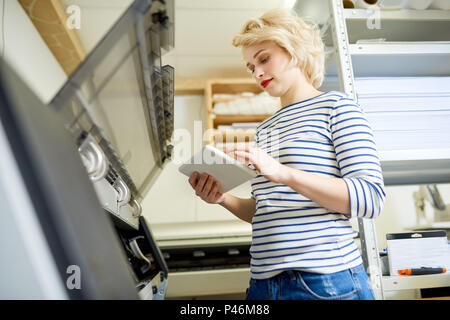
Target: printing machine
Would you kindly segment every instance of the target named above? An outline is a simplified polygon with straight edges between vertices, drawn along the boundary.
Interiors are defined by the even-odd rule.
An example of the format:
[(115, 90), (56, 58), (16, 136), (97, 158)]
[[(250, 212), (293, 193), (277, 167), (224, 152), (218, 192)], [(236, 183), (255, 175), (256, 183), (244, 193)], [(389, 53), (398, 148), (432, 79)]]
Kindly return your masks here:
[(210, 299), (227, 297), (233, 299), (242, 299), (249, 283), (250, 275), (250, 256), (249, 251), (251, 243), (251, 225), (240, 221), (201, 221), (177, 223), (173, 222), (156, 224), (152, 230), (159, 247), (163, 255), (169, 270), (170, 284), (167, 289), (167, 299), (190, 299), (194, 298), (201, 299), (205, 298)]
[(174, 120), (174, 70), (170, 65), (161, 66), (161, 55), (172, 49), (174, 45), (173, 0), (135, 0), (74, 72), (48, 105), (44, 105), (21, 80), (7, 64), (1, 61), (0, 96), (0, 202), (1, 231), (0, 299), (164, 299), (168, 280), (168, 268), (163, 255), (153, 236), (149, 222), (143, 217), (140, 203), (170, 158), (173, 148), (170, 143)]

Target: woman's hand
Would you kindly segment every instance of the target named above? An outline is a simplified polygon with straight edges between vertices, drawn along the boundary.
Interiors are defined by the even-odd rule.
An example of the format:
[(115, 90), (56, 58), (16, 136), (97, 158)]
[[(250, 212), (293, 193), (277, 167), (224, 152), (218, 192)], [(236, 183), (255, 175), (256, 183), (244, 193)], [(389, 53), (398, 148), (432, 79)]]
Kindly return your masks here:
[(214, 177), (205, 173), (198, 179), (199, 172), (195, 172), (189, 177), (189, 182), (192, 187), (195, 191), (196, 195), (206, 202), (210, 204), (218, 204), (222, 203), (225, 199), (225, 194), (223, 194), (218, 191), (220, 187), (220, 182), (216, 181)]
[(260, 173), (269, 180), (275, 183), (283, 183), (286, 181), (289, 171), (289, 167), (283, 165), (260, 148), (242, 144), (236, 144), (236, 145), (225, 148), (223, 152), (228, 153), (233, 152), (234, 158), (239, 161), (252, 164), (255, 168)]

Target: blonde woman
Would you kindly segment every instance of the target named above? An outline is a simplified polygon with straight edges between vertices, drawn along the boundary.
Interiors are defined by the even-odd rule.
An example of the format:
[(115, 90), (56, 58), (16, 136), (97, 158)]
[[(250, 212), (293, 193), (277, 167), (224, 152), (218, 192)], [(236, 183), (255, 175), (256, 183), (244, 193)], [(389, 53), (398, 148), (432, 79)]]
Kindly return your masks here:
[(217, 191), (221, 183), (205, 173), (200, 178), (196, 172), (190, 177), (189, 182), (198, 196), (207, 202), (220, 204), (239, 218), (252, 224), (251, 267), (250, 285), (247, 291), (247, 299), (373, 299), (370, 282), (362, 263), (361, 255), (354, 239), (357, 232), (353, 230), (349, 218), (356, 217), (372, 219), (380, 215), (385, 199), (384, 182), (373, 133), (364, 113), (358, 104), (345, 93), (338, 91), (321, 92), (317, 88), (321, 86), (324, 76), (324, 46), (316, 26), (306, 23), (289, 10), (275, 9), (267, 12), (259, 18), (249, 20), (233, 40), (233, 45), (242, 48), (243, 60), (259, 86), (272, 96), (280, 98), (282, 108), (258, 125), (256, 136), (256, 147), (238, 146), (224, 150), (245, 162), (259, 174), (252, 182), (252, 194), (250, 199), (242, 199), (227, 193), (221, 194)]

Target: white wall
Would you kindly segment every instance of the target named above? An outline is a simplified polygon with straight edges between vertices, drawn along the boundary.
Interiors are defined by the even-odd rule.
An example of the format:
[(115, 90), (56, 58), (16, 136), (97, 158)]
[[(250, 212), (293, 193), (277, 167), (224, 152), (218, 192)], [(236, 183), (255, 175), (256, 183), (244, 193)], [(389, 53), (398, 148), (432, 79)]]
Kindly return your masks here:
[(3, 27), (2, 37), (5, 36), (2, 42), (2, 49), (3, 57), (6, 61), (24, 81), (31, 89), (45, 104), (50, 101), (67, 79), (67, 77), (63, 70), (47, 46), (23, 9), (16, 0), (2, 0), (4, 7), (4, 14), (0, 16), (4, 17), (4, 23), (0, 24), (0, 28)]
[(75, 29), (75, 30), (86, 53), (89, 54), (107, 32), (134, 0), (61, 0), (63, 7), (66, 8), (72, 5), (78, 6), (80, 9), (80, 29)]
[[(413, 192), (419, 189), (419, 185), (412, 185), (410, 186), (395, 186), (387, 187), (387, 198), (384, 209), (380, 217), (376, 221), (379, 248), (386, 248), (386, 241), (385, 234), (390, 233), (401, 232), (408, 229), (412, 226), (416, 225), (416, 212), (413, 197)], [(450, 184), (438, 184), (437, 186), (445, 203), (450, 205)], [(431, 217), (433, 214), (433, 209), (430, 203), (426, 202), (425, 207), (426, 215)]]
[[(154, 223), (187, 222), (205, 221), (238, 220), (235, 216), (221, 206), (208, 204), (196, 196), (194, 191), (188, 182), (188, 177), (178, 172), (179, 165), (174, 161), (170, 161), (166, 166), (148, 193), (142, 203), (143, 211), (144, 216)], [(205, 127), (204, 122), (199, 122), (204, 119), (205, 102), (203, 96), (195, 95), (191, 96), (175, 96), (175, 112), (174, 130), (185, 129), (190, 133), (191, 154), (195, 150), (199, 150), (202, 146), (194, 148), (194, 137), (198, 143)], [(251, 189), (249, 181), (248, 183), (234, 189), (230, 192), (238, 197), (249, 198)], [(195, 130), (196, 123), (201, 125)]]
[(175, 49), (162, 58), (165, 62), (175, 67), (176, 77), (237, 77), (241, 76), (248, 77), (241, 55), (241, 50), (232, 46), (231, 42), (234, 35), (239, 32), (244, 22), (250, 18), (259, 16), (269, 9), (285, 6), (293, 2), (288, 0), (207, 0), (175, 0)]

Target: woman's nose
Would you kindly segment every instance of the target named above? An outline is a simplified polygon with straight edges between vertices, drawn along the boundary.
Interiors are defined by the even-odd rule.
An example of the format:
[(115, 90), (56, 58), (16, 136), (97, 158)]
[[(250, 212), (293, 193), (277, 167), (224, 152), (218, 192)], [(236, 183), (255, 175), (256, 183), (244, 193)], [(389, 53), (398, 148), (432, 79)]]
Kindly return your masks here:
[(263, 77), (264, 73), (265, 72), (261, 69), (263, 68), (255, 68), (254, 73), (256, 78), (260, 78)]

